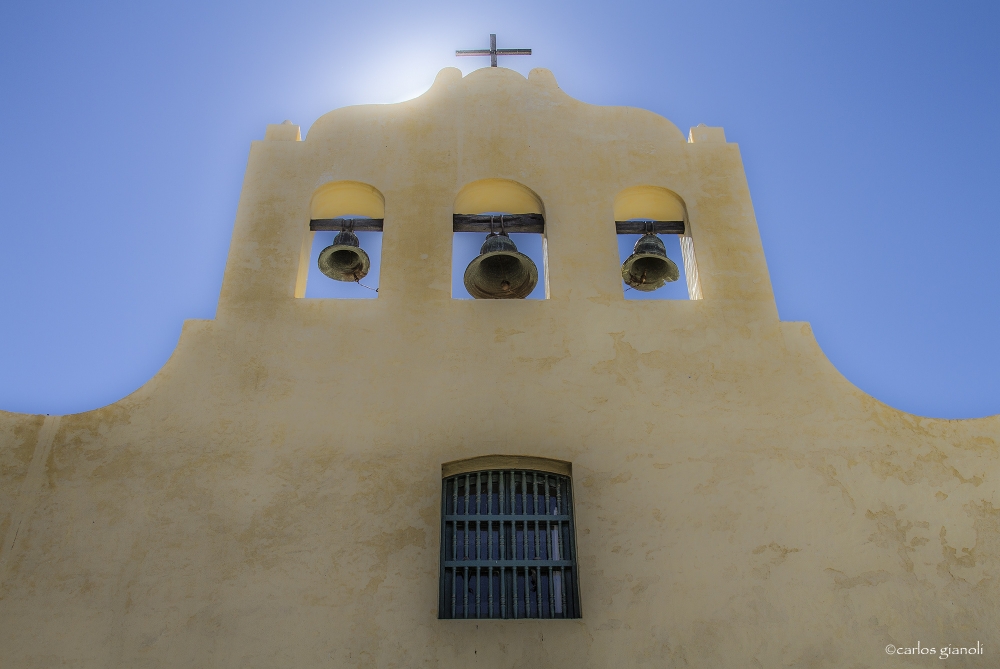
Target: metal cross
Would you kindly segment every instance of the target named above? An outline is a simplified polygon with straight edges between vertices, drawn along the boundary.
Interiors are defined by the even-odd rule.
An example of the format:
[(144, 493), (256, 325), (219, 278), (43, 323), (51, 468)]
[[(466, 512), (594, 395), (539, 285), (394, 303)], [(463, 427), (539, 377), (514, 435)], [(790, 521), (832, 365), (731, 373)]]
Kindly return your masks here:
[(477, 50), (456, 50), (456, 56), (491, 56), (491, 67), (497, 67), (497, 56), (520, 55), (531, 55), (531, 49), (497, 49), (496, 44), (496, 34), (490, 34), (490, 50), (483, 49)]

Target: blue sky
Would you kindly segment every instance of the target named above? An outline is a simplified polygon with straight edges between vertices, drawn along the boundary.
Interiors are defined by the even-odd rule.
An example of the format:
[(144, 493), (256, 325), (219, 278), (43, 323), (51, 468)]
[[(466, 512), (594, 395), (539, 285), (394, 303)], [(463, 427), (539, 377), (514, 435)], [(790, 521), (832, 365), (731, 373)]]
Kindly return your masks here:
[(684, 130), (699, 123), (721, 126), (741, 148), (781, 319), (810, 321), (826, 354), (852, 382), (891, 406), (929, 417), (970, 417), (1000, 413), (1000, 242), (997, 185), (1000, 180), (1000, 52), (998, 3), (494, 2), (490, 3), (174, 2), (5, 3), (0, 9), (0, 123), (6, 135), (0, 153), (0, 409), (63, 414), (95, 408), (127, 395), (153, 376), (174, 349), (184, 318), (213, 318), (250, 141), (262, 138), (265, 125), (290, 119), (306, 128), (336, 106), (405, 100), (426, 89), (441, 67), (458, 66), (467, 72), (487, 62), (453, 57), (454, 48), (481, 48), (495, 31), (501, 47), (531, 47), (535, 55), (501, 63), (525, 73), (534, 66), (550, 68), (566, 93), (590, 103), (640, 106), (664, 115)]

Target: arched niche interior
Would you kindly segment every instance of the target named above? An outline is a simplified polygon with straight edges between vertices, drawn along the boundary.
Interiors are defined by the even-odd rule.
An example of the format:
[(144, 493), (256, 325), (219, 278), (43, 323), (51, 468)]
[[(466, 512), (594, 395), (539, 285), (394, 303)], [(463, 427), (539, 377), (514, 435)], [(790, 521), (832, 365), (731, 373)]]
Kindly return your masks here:
[(538, 283), (526, 299), (544, 299), (548, 297), (547, 246), (544, 229), (544, 206), (540, 197), (530, 188), (513, 180), (498, 178), (490, 178), (470, 182), (461, 188), (456, 196), (453, 209), (454, 215), (452, 286), (452, 297), (458, 299), (473, 299), (463, 282), (467, 267), (477, 256), (491, 228), (496, 232), (505, 231), (517, 246), (517, 250), (530, 258), (537, 268)]
[(622, 190), (615, 198), (614, 211), (620, 260), (624, 263), (633, 253), (635, 244), (642, 236), (642, 231), (653, 231), (663, 241), (668, 257), (679, 267), (680, 279), (653, 291), (647, 292), (634, 289), (622, 282), (625, 299), (701, 299), (702, 295), (693, 243), (686, 207), (681, 197), (669, 189), (653, 185), (639, 185)]
[[(296, 291), (296, 297), (348, 299), (374, 299), (379, 285), (382, 237), (385, 203), (383, 194), (372, 185), (355, 181), (335, 181), (324, 184), (315, 190), (310, 201), (310, 231), (304, 244)], [(317, 264), (322, 250), (333, 244), (335, 238), (342, 229), (353, 231), (371, 263), (367, 275), (358, 282), (334, 280), (322, 273)]]

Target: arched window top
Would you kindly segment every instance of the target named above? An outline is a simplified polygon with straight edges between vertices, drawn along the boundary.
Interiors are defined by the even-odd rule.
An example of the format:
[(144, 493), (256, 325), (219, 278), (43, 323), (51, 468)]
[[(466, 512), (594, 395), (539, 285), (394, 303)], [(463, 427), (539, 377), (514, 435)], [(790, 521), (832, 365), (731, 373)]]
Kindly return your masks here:
[(539, 196), (526, 186), (515, 181), (499, 178), (491, 178), (471, 182), (461, 189), (455, 199), (454, 214), (478, 214), (490, 212), (500, 212), (514, 214), (544, 214), (543, 204)]
[(521, 469), (539, 471), (571, 477), (572, 471), (571, 463), (542, 457), (509, 455), (486, 455), (444, 463), (442, 467), (442, 477), (447, 478), (462, 473), (494, 469)]
[(320, 186), (313, 194), (310, 205), (310, 219), (330, 219), (347, 216), (362, 216), (374, 219), (383, 219), (385, 198), (379, 190), (368, 184), (355, 181), (334, 181)]
[(616, 197), (614, 203), (614, 220), (619, 221), (626, 221), (636, 219), (641, 219), (663, 221), (683, 221), (687, 219), (686, 208), (682, 199), (675, 193), (665, 188), (649, 185), (641, 185), (628, 188), (620, 192)]

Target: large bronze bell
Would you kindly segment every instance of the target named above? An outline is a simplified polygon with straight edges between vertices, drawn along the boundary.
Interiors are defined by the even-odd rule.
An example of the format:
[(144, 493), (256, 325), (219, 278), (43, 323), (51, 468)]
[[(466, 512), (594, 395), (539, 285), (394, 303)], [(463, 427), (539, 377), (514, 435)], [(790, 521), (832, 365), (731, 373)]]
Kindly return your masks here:
[(679, 277), (679, 270), (676, 264), (667, 257), (664, 244), (656, 234), (646, 233), (636, 242), (633, 252), (622, 265), (622, 278), (626, 284), (637, 290), (647, 292), (655, 290), (670, 282), (677, 281)]
[(333, 244), (323, 249), (318, 257), (318, 267), (323, 274), (334, 280), (350, 282), (358, 282), (367, 275), (370, 267), (370, 260), (367, 254), (360, 246), (357, 236), (351, 231), (342, 230), (334, 239)]
[(522, 299), (530, 294), (538, 282), (538, 274), (536, 266), (529, 257), (519, 252), (515, 244), (505, 232), (489, 234), (481, 248), (480, 254), (468, 266), (464, 275), (464, 284), (469, 293), (476, 299)]

